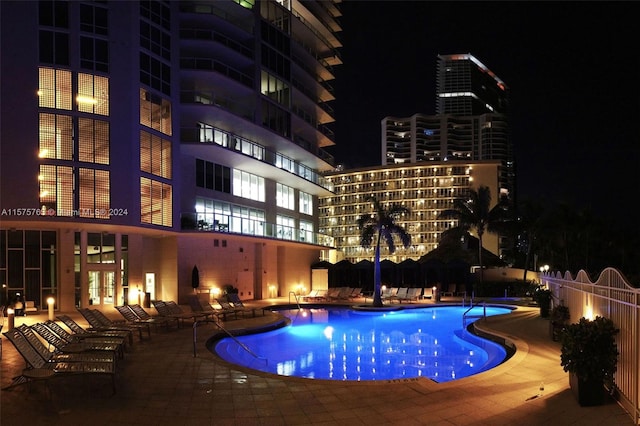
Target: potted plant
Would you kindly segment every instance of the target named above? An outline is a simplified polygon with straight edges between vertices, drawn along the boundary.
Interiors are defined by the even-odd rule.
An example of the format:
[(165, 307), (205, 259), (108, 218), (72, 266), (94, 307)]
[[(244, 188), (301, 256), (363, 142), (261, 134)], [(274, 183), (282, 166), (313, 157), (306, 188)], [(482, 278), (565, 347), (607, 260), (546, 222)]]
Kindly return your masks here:
[(619, 352), (615, 340), (615, 336), (619, 331), (611, 319), (598, 316), (593, 320), (589, 320), (583, 317), (576, 323), (567, 325), (561, 335), (562, 346), (561, 351), (561, 365), (565, 371), (569, 372), (570, 386), (581, 406), (589, 406), (603, 404), (605, 395), (605, 385), (609, 390), (613, 390), (613, 376), (616, 371)]
[(548, 318), (550, 314), (552, 295), (551, 290), (539, 287), (533, 294), (533, 298), (540, 308), (540, 315), (544, 318)]
[(550, 335), (553, 341), (557, 341), (562, 331), (568, 323), (570, 318), (569, 307), (562, 305), (557, 305), (551, 310), (550, 317), (550, 323), (549, 325)]

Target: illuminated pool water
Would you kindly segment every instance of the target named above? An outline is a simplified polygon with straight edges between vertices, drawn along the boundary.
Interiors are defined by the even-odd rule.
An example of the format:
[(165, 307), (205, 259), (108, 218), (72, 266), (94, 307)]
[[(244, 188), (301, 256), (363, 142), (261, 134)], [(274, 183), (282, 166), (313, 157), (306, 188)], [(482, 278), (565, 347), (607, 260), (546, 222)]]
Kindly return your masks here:
[[(426, 377), (438, 382), (445, 382), (469, 376), (495, 367), (506, 359), (508, 353), (502, 345), (474, 336), (463, 327), (463, 315), (467, 308), (455, 306), (420, 308), (385, 312), (359, 311), (348, 307), (326, 306), (318, 309), (286, 310), (277, 311), (293, 320), (290, 326), (264, 333), (222, 339), (214, 345), (215, 352), (226, 361), (249, 368), (279, 375), (318, 379), (361, 381), (387, 380)], [(512, 308), (486, 306), (486, 316), (510, 313)], [(482, 307), (472, 309), (471, 315), (482, 315)], [(467, 326), (475, 318), (466, 318)]]

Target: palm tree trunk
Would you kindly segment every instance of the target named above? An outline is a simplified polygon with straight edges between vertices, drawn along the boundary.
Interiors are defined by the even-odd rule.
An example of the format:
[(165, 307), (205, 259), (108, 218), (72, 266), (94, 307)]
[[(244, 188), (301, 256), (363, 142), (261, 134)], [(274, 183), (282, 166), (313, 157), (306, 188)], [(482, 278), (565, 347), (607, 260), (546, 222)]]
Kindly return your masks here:
[(380, 235), (378, 235), (378, 238), (375, 251), (374, 264), (374, 288), (373, 307), (382, 307), (383, 305), (381, 294), (381, 281), (380, 258)]
[(478, 256), (480, 267), (480, 283), (483, 283), (483, 269), (482, 252), (483, 246), (482, 237), (482, 233), (480, 232), (478, 233), (479, 245), (479, 252)]

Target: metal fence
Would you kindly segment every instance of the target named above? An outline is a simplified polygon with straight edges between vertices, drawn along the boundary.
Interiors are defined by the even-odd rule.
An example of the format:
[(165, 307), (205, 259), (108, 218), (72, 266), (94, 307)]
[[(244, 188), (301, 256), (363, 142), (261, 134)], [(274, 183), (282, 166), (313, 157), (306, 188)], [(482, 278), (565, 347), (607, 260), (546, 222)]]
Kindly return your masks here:
[(600, 275), (595, 282), (591, 281), (587, 273), (581, 270), (574, 279), (569, 272), (565, 272), (564, 277), (560, 272), (554, 273), (548, 273), (541, 276), (542, 284), (547, 286), (552, 292), (555, 304), (563, 304), (569, 307), (572, 323), (577, 321), (582, 317), (590, 319), (600, 316), (610, 318), (620, 330), (616, 342), (620, 353), (615, 376), (615, 381), (618, 391), (617, 399), (630, 414), (636, 424), (640, 424), (640, 288), (633, 288), (619, 271), (613, 268), (607, 268)]

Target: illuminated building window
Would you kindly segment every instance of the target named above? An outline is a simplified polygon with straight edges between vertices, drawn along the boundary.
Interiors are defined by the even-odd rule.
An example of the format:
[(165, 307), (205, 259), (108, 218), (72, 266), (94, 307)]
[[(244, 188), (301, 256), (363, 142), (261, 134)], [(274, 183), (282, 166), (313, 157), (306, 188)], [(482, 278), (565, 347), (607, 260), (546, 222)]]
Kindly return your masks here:
[(141, 130), (140, 135), (140, 167), (142, 171), (158, 176), (169, 179), (172, 177), (172, 167), (171, 162), (172, 158), (171, 147), (171, 142)]
[(313, 215), (313, 196), (300, 190), (299, 195), (299, 211), (304, 214)]
[(109, 171), (83, 168), (79, 168), (79, 203), (78, 216), (85, 217), (107, 219), (110, 217), (110, 180)]
[(290, 240), (294, 238), (293, 233), (294, 228), (295, 230), (295, 219), (287, 216), (277, 215), (276, 219), (277, 237), (283, 239), (288, 239)]
[(39, 88), (38, 92), (39, 100), (39, 106), (45, 108), (52, 108), (68, 110), (72, 110), (72, 75), (70, 71), (50, 68), (39, 68)]
[(264, 178), (250, 173), (235, 169), (233, 171), (233, 195), (262, 202), (265, 202), (265, 187)]
[(171, 103), (167, 100), (146, 90), (141, 88), (140, 91), (140, 124), (161, 132), (166, 135), (170, 136), (172, 135), (171, 112)]
[(172, 227), (172, 186), (161, 182), (143, 177), (141, 177), (141, 222), (151, 224)]
[(78, 73), (78, 95), (76, 99), (78, 103), (78, 111), (83, 112), (109, 116), (109, 82), (108, 78), (89, 74)]
[(73, 139), (72, 116), (41, 113), (39, 117), (40, 121), (39, 126), (39, 157), (64, 160), (73, 160)]
[(280, 104), (286, 106), (290, 106), (290, 93), (289, 86), (285, 82), (271, 74), (263, 70), (261, 73), (261, 93)]
[(79, 118), (78, 123), (78, 139), (79, 161), (93, 163), (109, 165), (110, 161), (110, 131), (109, 122), (84, 118)]
[(39, 199), (41, 208), (47, 215), (56, 216), (73, 216), (73, 168), (64, 166), (41, 165), (39, 171)]
[(294, 188), (278, 183), (276, 185), (276, 206), (292, 210), (295, 208), (294, 201), (294, 192), (295, 192)]

